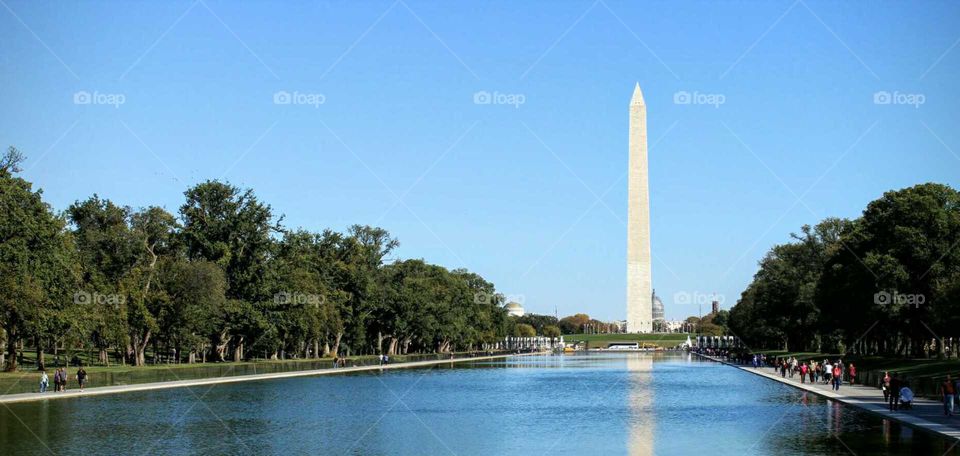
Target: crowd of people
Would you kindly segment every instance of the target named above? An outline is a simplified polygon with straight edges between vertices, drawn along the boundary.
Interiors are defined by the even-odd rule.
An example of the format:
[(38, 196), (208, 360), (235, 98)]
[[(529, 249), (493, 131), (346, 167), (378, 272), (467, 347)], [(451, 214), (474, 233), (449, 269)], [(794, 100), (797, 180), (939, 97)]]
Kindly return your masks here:
[[(793, 356), (787, 357), (775, 357), (732, 349), (695, 348), (690, 351), (710, 356), (717, 357), (742, 365), (749, 365), (756, 369), (770, 368), (784, 378), (799, 378), (801, 383), (805, 383), (830, 385), (832, 390), (837, 391), (844, 382), (850, 385), (857, 384), (857, 368), (853, 363), (845, 364), (842, 359), (834, 360), (824, 359), (819, 362), (813, 359), (802, 361)], [(914, 399), (914, 393), (905, 377), (896, 373), (884, 372), (879, 385), (884, 396), (884, 400), (890, 411), (911, 409)], [(945, 416), (953, 416), (955, 412), (960, 414), (960, 375), (955, 379), (948, 376), (940, 386), (940, 394), (943, 400)]]
[[(53, 377), (53, 392), (62, 392), (66, 391), (69, 379), (69, 375), (66, 368), (56, 368)], [(86, 385), (88, 375), (85, 369), (81, 366), (74, 377), (81, 393)], [(44, 394), (50, 387), (50, 379), (45, 369), (41, 368), (39, 392)]]
[[(853, 363), (845, 364), (841, 358), (831, 362), (828, 358), (818, 362), (812, 359), (800, 362), (796, 357), (775, 357), (770, 359), (764, 354), (752, 354), (751, 363), (754, 368), (771, 367), (783, 377), (793, 378), (798, 375), (802, 383), (816, 383), (829, 384), (832, 390), (837, 391), (845, 381), (850, 385), (857, 384), (857, 369)], [(911, 409), (914, 398), (914, 393), (907, 379), (895, 373), (885, 372), (880, 381), (880, 388), (884, 396), (884, 400), (890, 411)], [(960, 390), (960, 381), (954, 382), (949, 380), (949, 375), (948, 380), (941, 386), (945, 400), (944, 411), (952, 416), (954, 401), (960, 402), (960, 396), (953, 393)], [(950, 407), (948, 412), (947, 405), (948, 401)], [(949, 394), (950, 398), (945, 397)]]
[(828, 359), (818, 362), (812, 359), (804, 361), (800, 361), (795, 357), (782, 358), (778, 357), (769, 362), (764, 354), (754, 354), (751, 360), (752, 366), (756, 368), (767, 366), (771, 367), (783, 377), (793, 378), (798, 375), (801, 383), (816, 383), (829, 384), (834, 391), (839, 390), (844, 381), (851, 385), (856, 384), (857, 372), (855, 365), (851, 363), (845, 365), (841, 359), (832, 362)]

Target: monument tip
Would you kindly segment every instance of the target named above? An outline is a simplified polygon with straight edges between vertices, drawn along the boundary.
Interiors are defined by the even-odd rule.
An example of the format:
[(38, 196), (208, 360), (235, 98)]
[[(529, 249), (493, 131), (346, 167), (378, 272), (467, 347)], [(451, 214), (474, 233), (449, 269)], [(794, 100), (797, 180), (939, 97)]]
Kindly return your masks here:
[(631, 100), (631, 105), (645, 105), (643, 95), (639, 83), (636, 83), (634, 91)]

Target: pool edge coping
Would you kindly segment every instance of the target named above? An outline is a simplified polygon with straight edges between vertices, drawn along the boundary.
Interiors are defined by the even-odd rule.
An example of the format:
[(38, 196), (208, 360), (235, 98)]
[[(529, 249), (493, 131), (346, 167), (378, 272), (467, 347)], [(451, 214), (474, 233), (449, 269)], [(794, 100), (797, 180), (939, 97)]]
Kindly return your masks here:
[(435, 365), (499, 359), (521, 356), (544, 355), (550, 352), (537, 352), (514, 354), (506, 354), (435, 360), (415, 361), (391, 364), (356, 366), (336, 368), (327, 368), (296, 371), (230, 376), (213, 377), (198, 379), (180, 380), (123, 385), (118, 385), (88, 388), (83, 391), (73, 389), (63, 392), (57, 392), (49, 391), (45, 393), (34, 392), (30, 393), (18, 393), (6, 395), (0, 395), (0, 404), (6, 404), (94, 396), (197, 386), (214, 385), (231, 383), (338, 374), (431, 366)]

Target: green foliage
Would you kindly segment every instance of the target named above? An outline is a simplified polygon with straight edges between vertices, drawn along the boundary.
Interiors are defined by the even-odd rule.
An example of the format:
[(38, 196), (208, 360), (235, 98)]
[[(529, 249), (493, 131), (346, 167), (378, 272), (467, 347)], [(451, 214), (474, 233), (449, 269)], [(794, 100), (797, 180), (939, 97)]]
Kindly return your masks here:
[(4, 332), (8, 353), (7, 370), (16, 369), (16, 346), (21, 338), (32, 338), (37, 345), (45, 343), (45, 336), (48, 332), (69, 330), (68, 322), (64, 320), (72, 305), (69, 297), (78, 277), (72, 239), (64, 229), (65, 222), (53, 214), (49, 206), (43, 202), (41, 191), (33, 191), (30, 183), (14, 175), (22, 158), (12, 147), (0, 162), (0, 255), (0, 327)]
[(157, 206), (134, 210), (94, 195), (67, 208), (62, 219), (56, 216), (29, 183), (14, 175), (23, 156), (12, 147), (0, 161), (0, 270), (0, 326), (9, 351), (8, 368), (15, 368), (18, 347), (23, 340), (41, 350), (52, 345), (69, 349), (95, 348), (103, 364), (115, 353), (119, 361), (144, 366), (148, 347), (181, 361), (195, 360), (234, 361), (258, 357), (315, 357), (348, 354), (439, 352), (480, 349), (502, 340), (514, 328), (498, 300), (477, 300), (476, 296), (497, 296), (494, 285), (464, 269), (450, 270), (418, 260), (386, 262), (399, 243), (383, 228), (353, 225), (344, 233), (326, 230), (321, 233), (284, 229), (268, 204), (261, 203), (251, 189), (243, 190), (223, 182), (208, 181), (187, 189), (178, 218)]
[(807, 227), (788, 244), (774, 246), (760, 263), (760, 269), (729, 315), (729, 327), (752, 346), (800, 350), (810, 349), (835, 350), (841, 347), (860, 353), (916, 355), (931, 347), (942, 353), (945, 349), (941, 339), (957, 336), (960, 322), (960, 250), (954, 248), (960, 240), (960, 193), (945, 185), (929, 183), (887, 193), (869, 204), (861, 217), (855, 220), (828, 219), (811, 229)]
[(543, 328), (542, 333), (543, 336), (551, 338), (557, 338), (561, 336), (561, 331), (559, 327), (554, 325), (548, 325)]
[(520, 323), (516, 325), (515, 330), (513, 335), (519, 337), (536, 337), (536, 331), (530, 324)]
[(538, 334), (543, 334), (546, 327), (551, 326), (557, 327), (559, 323), (556, 317), (552, 316), (527, 313), (527, 314), (516, 318), (516, 322), (528, 324), (536, 330)]

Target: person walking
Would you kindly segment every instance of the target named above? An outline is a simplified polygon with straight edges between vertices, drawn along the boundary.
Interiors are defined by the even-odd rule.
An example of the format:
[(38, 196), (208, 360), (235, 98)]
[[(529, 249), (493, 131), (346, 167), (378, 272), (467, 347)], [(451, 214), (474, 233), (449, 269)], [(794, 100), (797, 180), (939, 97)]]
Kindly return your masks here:
[(833, 369), (833, 390), (838, 391), (840, 387), (842, 380), (842, 368), (838, 362)]
[(884, 402), (889, 402), (890, 388), (891, 378), (889, 372), (885, 370), (884, 376), (881, 380), (881, 388), (883, 392), (884, 398)]
[(940, 386), (940, 392), (942, 397), (944, 409), (944, 416), (952, 417), (954, 412), (954, 384), (949, 373), (944, 382)]
[(55, 369), (54, 380), (54, 391), (59, 393), (60, 389), (61, 379), (62, 377), (60, 368), (56, 368), (58, 369)]
[(40, 383), (40, 393), (45, 393), (49, 384), (49, 379), (45, 370), (43, 370), (42, 372), (41, 370)]
[(897, 411), (899, 407), (900, 396), (901, 382), (896, 373), (894, 373), (891, 377), (889, 384), (889, 411)]
[(957, 374), (953, 381), (954, 383), (954, 394), (955, 410), (960, 410), (956, 407), (960, 407), (960, 374)]
[(805, 364), (801, 364), (800, 367), (800, 380), (802, 384), (806, 383), (806, 379), (808, 370), (808, 366)]
[(827, 360), (824, 364), (824, 368), (823, 372), (824, 378), (824, 384), (828, 384), (832, 379), (833, 365)]
[(80, 391), (82, 392), (86, 383), (87, 378), (87, 374), (84, 368), (81, 366), (78, 371), (76, 376), (79, 386)]
[(853, 386), (856, 382), (856, 378), (857, 372), (855, 367), (852, 361), (849, 365), (848, 369), (849, 379), (849, 384)]

